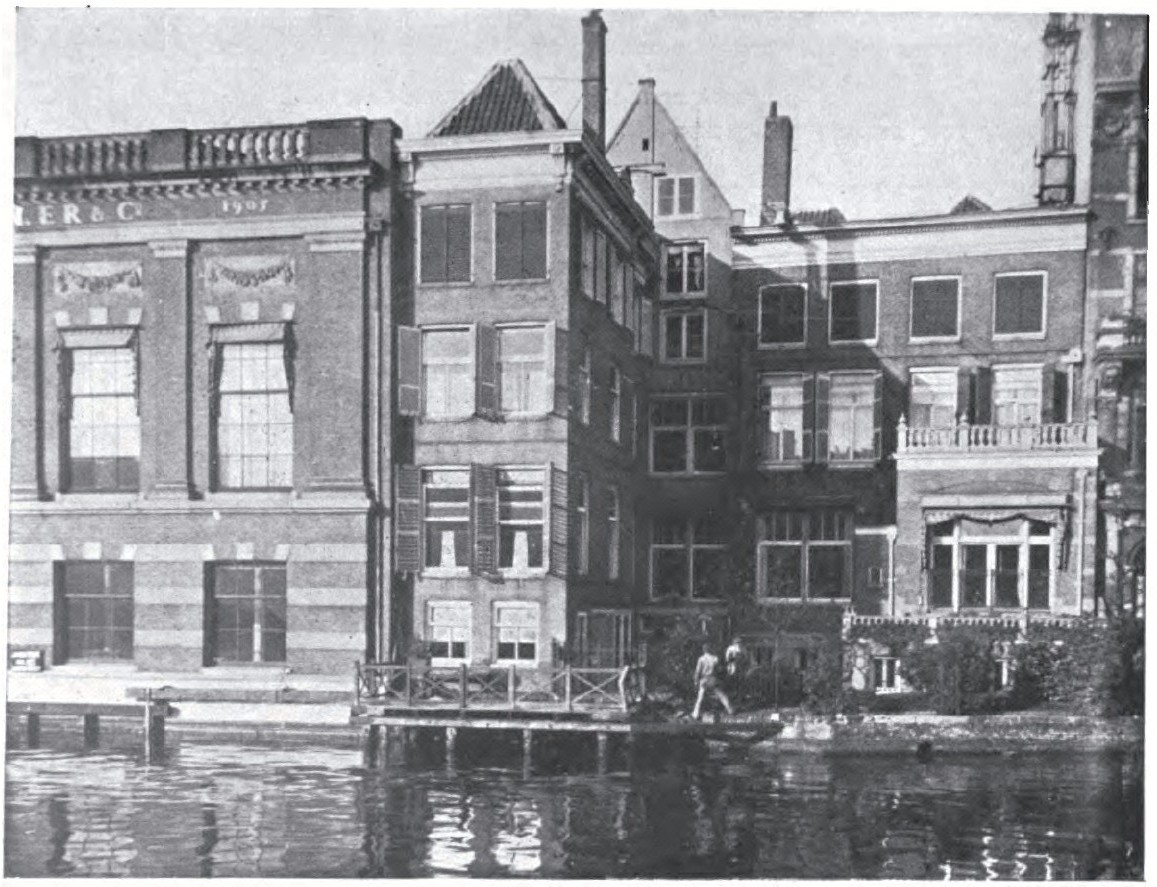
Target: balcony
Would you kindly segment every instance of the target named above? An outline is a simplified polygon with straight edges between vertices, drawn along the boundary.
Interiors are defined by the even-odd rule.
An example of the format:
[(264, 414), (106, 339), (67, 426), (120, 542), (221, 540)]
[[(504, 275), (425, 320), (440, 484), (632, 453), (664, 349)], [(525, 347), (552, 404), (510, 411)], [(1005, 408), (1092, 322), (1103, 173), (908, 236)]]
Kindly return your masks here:
[(1009, 453), (1047, 453), (1091, 451), (1095, 454), (1097, 443), (1096, 427), (1094, 423), (1060, 423), (1021, 425), (973, 425), (963, 422), (951, 427), (911, 427), (902, 416), (897, 428), (897, 457), (943, 454), (964, 454), (991, 455)]
[(855, 638), (858, 629), (865, 629), (875, 625), (902, 624), (923, 626), (927, 629), (929, 638), (933, 637), (939, 627), (968, 626), (996, 626), (1019, 627), (1023, 635), (1029, 625), (1048, 626), (1066, 628), (1076, 626), (1082, 618), (1078, 615), (1024, 610), (1006, 610), (965, 613), (951, 612), (938, 612), (898, 616), (857, 614), (847, 611), (843, 618), (843, 634), (846, 639)]

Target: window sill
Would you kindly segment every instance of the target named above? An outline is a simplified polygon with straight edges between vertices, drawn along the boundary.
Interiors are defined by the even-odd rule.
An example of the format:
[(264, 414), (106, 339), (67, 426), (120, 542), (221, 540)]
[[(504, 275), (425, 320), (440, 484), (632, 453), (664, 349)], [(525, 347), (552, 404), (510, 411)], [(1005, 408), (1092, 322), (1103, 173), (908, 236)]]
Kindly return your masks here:
[(141, 501), (142, 497), (139, 491), (110, 491), (108, 492), (59, 492), (54, 495), (53, 501), (66, 505), (91, 506), (115, 506), (128, 507)]
[(544, 277), (509, 279), (500, 279), (494, 277), (493, 284), (497, 286), (503, 286), (525, 284), (537, 284), (546, 283), (550, 281), (549, 275)]
[(474, 285), (475, 281), (473, 277), (469, 280), (463, 281), (456, 281), (434, 282), (418, 280), (418, 287), (428, 288), (449, 289), (470, 287)]
[(684, 471), (680, 472), (663, 472), (651, 470), (648, 476), (658, 479), (666, 478), (673, 479), (718, 478), (726, 476), (727, 472), (723, 470), (707, 472)]
[(910, 344), (957, 344), (962, 341), (962, 337), (958, 334), (951, 336), (910, 336), (909, 340)]
[(426, 567), (418, 573), (421, 578), (447, 579), (448, 578), (462, 578), (470, 576), (470, 569), (467, 567)]
[(994, 342), (1007, 341), (1040, 341), (1046, 339), (1046, 332), (1040, 330), (1039, 332), (1019, 333), (994, 333), (992, 338)]
[(537, 669), (540, 665), (539, 661), (496, 659), (491, 663), (493, 667), (508, 668), (512, 666), (518, 669)]
[(550, 410), (542, 412), (522, 412), (500, 413), (497, 417), (497, 421), (502, 422), (524, 422), (543, 421), (549, 419), (553, 414)]
[(807, 342), (763, 342), (761, 341), (757, 343), (757, 349), (761, 351), (793, 350), (807, 348)]
[(448, 416), (429, 416), (424, 414), (419, 417), (421, 423), (436, 424), (459, 423), (469, 421), (473, 419), (482, 419), (486, 418), (473, 413), (467, 414)]
[(525, 569), (499, 568), (498, 572), (501, 577), (505, 579), (531, 579), (544, 578), (547, 574), (546, 568), (529, 568)]
[(875, 457), (870, 458), (842, 460), (829, 460), (817, 463), (836, 470), (865, 469), (875, 468), (881, 459)]
[(708, 294), (706, 290), (701, 291), (683, 292), (679, 293), (664, 292), (659, 295), (660, 302), (672, 302), (682, 300), (690, 300), (701, 301), (706, 299)]
[(800, 471), (813, 463), (803, 460), (785, 461), (760, 461), (757, 466), (760, 470), (783, 471)]
[(705, 357), (699, 358), (675, 358), (663, 357), (660, 361), (660, 363), (673, 366), (700, 366), (705, 365), (707, 361)]
[(833, 346), (858, 345), (872, 347), (878, 346), (878, 337), (867, 339), (853, 339), (839, 340), (831, 339), (829, 335), (829, 345)]
[(204, 496), (204, 501), (210, 505), (223, 505), (283, 504), (293, 501), (293, 491), (290, 487), (284, 489), (236, 490), (224, 490), (207, 492)]

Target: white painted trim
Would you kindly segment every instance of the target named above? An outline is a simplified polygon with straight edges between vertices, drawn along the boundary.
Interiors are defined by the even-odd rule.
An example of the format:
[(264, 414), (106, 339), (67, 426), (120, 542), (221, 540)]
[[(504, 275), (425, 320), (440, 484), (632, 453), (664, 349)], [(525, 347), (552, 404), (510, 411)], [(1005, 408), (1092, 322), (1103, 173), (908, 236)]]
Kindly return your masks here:
[[(1048, 272), (1043, 270), (1027, 270), (1012, 272), (1001, 272), (993, 275), (992, 298), (992, 341), (1042, 340), (1047, 337), (1048, 300), (1049, 290)], [(1037, 276), (1042, 277), (1041, 331), (1037, 332), (1019, 333), (997, 333), (996, 328), (996, 304), (997, 282), (1000, 278), (1015, 277), (1028, 277)]]
[[(757, 292), (757, 313), (756, 340), (758, 349), (768, 351), (799, 349), (806, 348), (808, 344), (809, 320), (810, 313), (808, 309), (809, 288), (805, 282), (782, 282), (778, 283), (761, 285)], [(763, 296), (765, 291), (774, 289), (797, 289), (803, 291), (803, 328), (802, 341), (783, 343), (769, 343), (762, 341)]]
[(1045, 220), (1002, 219), (963, 227), (956, 216), (952, 225), (936, 224), (936, 220), (921, 219), (897, 223), (894, 230), (835, 229), (831, 231), (777, 233), (777, 239), (760, 243), (745, 242), (742, 235), (733, 238), (732, 268), (738, 270), (757, 268), (779, 268), (869, 263), (907, 260), (1068, 252), (1084, 254), (1086, 247), (1085, 213), (1081, 212)]
[(547, 147), (558, 144), (581, 143), (583, 131), (568, 129), (453, 136), (445, 136), (411, 139), (400, 139), (395, 143), (402, 162), (408, 162), (412, 154), (449, 154), (487, 149), (493, 151), (504, 149)]
[(1015, 471), (1031, 471), (1043, 468), (1095, 468), (1098, 463), (1098, 450), (1094, 446), (1087, 449), (1069, 453), (1048, 453), (1019, 452), (1007, 454), (971, 452), (958, 455), (938, 454), (934, 456), (921, 456), (897, 453), (895, 457), (898, 470), (927, 471), (944, 471), (1004, 469)]
[[(828, 328), (828, 344), (832, 346), (855, 345), (862, 345), (875, 346), (879, 341), (880, 288), (878, 279), (854, 279), (846, 280), (829, 281), (828, 286), (827, 312)], [(833, 304), (832, 291), (835, 287), (873, 284), (875, 295), (875, 311), (874, 336), (868, 339), (858, 339), (836, 340), (832, 339)]]
[[(705, 306), (675, 307), (661, 308), (659, 312), (660, 362), (664, 364), (688, 366), (697, 366), (707, 363), (709, 356), (709, 317)], [(700, 315), (703, 319), (703, 356), (698, 358), (678, 357), (671, 357), (667, 355), (667, 338), (665, 332), (666, 318), (673, 315), (681, 315), (685, 317), (693, 315)], [(685, 352), (688, 340), (686, 322), (684, 319), (682, 339)]]
[[(682, 300), (704, 300), (708, 297), (709, 284), (708, 273), (710, 253), (710, 246), (707, 240), (702, 238), (687, 238), (667, 242), (662, 245), (661, 256), (660, 288), (658, 303)], [(696, 292), (669, 293), (666, 288), (667, 280), (667, 253), (673, 248), (681, 249), (692, 245), (699, 245), (703, 247), (703, 274), (704, 290)], [(686, 263), (683, 270), (686, 277)]]
[[(954, 343), (962, 341), (962, 275), (923, 275), (910, 278), (909, 297), (909, 342), (913, 344), (944, 343)], [(935, 281), (953, 280), (957, 283), (956, 292), (957, 311), (956, 316), (956, 334), (951, 336), (915, 336), (912, 331), (915, 313), (914, 306), (914, 291), (916, 282)]]

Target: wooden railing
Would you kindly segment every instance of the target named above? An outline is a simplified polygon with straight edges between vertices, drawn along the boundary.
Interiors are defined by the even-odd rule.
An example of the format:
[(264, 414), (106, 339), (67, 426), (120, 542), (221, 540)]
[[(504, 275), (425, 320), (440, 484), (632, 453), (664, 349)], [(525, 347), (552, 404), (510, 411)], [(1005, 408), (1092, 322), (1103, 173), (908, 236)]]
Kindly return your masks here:
[(140, 172), (147, 168), (147, 146), (148, 136), (144, 134), (129, 134), (125, 135), (48, 139), (41, 142), (41, 174), (49, 177), (66, 176), (99, 175)]
[(963, 422), (951, 427), (911, 427), (902, 416), (897, 428), (897, 454), (965, 452), (981, 453), (1039, 451), (1066, 451), (1096, 448), (1096, 429), (1093, 423), (1063, 423), (1020, 425), (971, 425)]
[(303, 162), (308, 155), (308, 130), (304, 127), (266, 127), (190, 132), (188, 147), (188, 165), (190, 169), (289, 164)]
[(456, 707), (462, 710), (528, 709), (564, 711), (625, 708), (619, 669), (560, 667), (545, 669), (458, 666), (446, 667), (357, 663), (355, 671), (355, 702), (394, 708)]

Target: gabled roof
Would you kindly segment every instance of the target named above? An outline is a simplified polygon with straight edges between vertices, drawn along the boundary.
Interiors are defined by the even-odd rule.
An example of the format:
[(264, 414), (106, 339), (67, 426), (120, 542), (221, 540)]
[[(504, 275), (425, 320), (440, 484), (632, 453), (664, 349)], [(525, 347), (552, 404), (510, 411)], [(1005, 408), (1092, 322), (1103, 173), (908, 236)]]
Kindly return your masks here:
[(566, 123), (543, 93), (522, 61), (514, 59), (497, 62), (487, 73), (476, 87), (451, 110), (428, 134), (433, 137), (545, 130), (565, 129)]
[(983, 212), (991, 212), (992, 208), (987, 204), (974, 196), (969, 194), (957, 203), (949, 213), (951, 215), (956, 215)]

